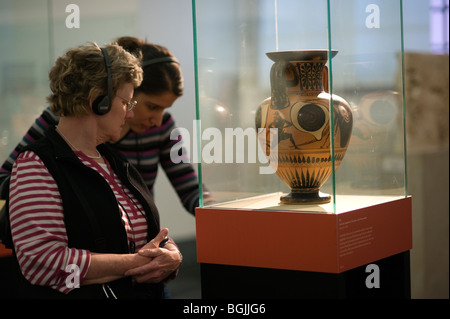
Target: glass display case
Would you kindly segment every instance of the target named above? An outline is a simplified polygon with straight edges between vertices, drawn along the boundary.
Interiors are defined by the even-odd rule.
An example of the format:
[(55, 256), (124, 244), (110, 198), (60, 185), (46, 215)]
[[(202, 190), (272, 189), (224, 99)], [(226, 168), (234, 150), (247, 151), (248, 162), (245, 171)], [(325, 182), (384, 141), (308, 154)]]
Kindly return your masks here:
[[(213, 197), (214, 205), (231, 208), (244, 208), (335, 213), (407, 197), (403, 83), (402, 22), (401, 1), (368, 1), (344, 0), (324, 1), (275, 0), (245, 1), (195, 0), (194, 5), (194, 29), (197, 76), (197, 135), (193, 157), (199, 164), (201, 183)], [(284, 94), (288, 97), (280, 105), (275, 104)], [(205, 199), (201, 206), (206, 207), (212, 203)], [(278, 93), (280, 85), (285, 87)]]
[[(196, 65), (197, 108), (196, 137), (192, 158), (197, 161), (204, 198), (196, 212), (197, 253), (205, 289), (216, 292), (229, 289), (221, 278), (247, 276), (249, 269), (278, 269), (339, 274), (387, 257), (400, 255), (400, 270), (408, 272), (409, 263), (402, 254), (412, 249), (411, 199), (407, 193), (403, 71), (402, 2), (387, 0), (362, 1), (358, 0), (309, 1), (305, 0), (271, 0), (249, 1), (194, 0), (193, 4), (194, 42)], [(402, 276), (401, 291), (408, 289), (407, 276)], [(243, 289), (249, 294), (257, 292), (256, 288)], [(259, 287), (257, 279), (248, 286)], [(246, 268), (236, 273), (234, 267)], [(272, 273), (268, 277), (280, 275)]]

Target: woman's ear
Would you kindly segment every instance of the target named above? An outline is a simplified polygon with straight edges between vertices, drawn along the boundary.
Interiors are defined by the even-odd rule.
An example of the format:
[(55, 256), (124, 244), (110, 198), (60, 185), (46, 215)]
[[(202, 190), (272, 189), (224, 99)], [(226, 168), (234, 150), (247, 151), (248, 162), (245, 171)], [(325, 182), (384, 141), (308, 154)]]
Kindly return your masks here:
[(94, 101), (95, 101), (96, 96), (91, 96), (89, 99), (88, 103), (88, 107), (92, 110), (92, 106)]
[(92, 111), (92, 107), (94, 103), (94, 102), (101, 94), (101, 92), (97, 89), (93, 89), (90, 93), (88, 99), (88, 106)]

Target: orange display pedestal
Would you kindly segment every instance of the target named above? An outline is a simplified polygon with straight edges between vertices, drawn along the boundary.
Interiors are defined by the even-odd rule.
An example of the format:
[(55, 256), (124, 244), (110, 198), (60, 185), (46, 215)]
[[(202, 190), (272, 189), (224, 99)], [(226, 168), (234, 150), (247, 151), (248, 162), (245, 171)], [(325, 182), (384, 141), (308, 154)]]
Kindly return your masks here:
[[(412, 247), (412, 238), (411, 197), (406, 197), (389, 200), (383, 199), (372, 205), (370, 200), (353, 196), (338, 199), (342, 202), (348, 200), (353, 206), (357, 201), (365, 202), (366, 206), (354, 209), (345, 210), (346, 206), (341, 204), (344, 210), (331, 213), (320, 211), (283, 211), (282, 207), (275, 205), (270, 208), (247, 209), (242, 207), (256, 205), (265, 201), (270, 202), (278, 197), (274, 194), (208, 208), (197, 208), (196, 213), (197, 241), (197, 258), (202, 267), (202, 281), (213, 280), (217, 286), (215, 276), (226, 278), (224, 271), (240, 269), (249, 277), (248, 269), (266, 269), (270, 275), (271, 270), (289, 272), (288, 277), (308, 273), (312, 276), (338, 275), (332, 281), (342, 282), (339, 276), (359, 267), (394, 256), (399, 256), (399, 273), (390, 275), (404, 278), (405, 271), (409, 274), (409, 254), (405, 255)], [(214, 273), (214, 268), (223, 274)], [(240, 286), (238, 282), (233, 280), (234, 285)]]
[[(4, 257), (8, 257), (12, 255), (12, 250), (5, 247), (4, 244), (0, 243), (0, 258)], [(5, 203), (5, 201), (4, 200), (0, 200), (0, 208), (2, 208)]]
[(0, 258), (5, 257), (11, 256), (12, 254), (12, 250), (7, 248), (2, 244), (0, 242)]

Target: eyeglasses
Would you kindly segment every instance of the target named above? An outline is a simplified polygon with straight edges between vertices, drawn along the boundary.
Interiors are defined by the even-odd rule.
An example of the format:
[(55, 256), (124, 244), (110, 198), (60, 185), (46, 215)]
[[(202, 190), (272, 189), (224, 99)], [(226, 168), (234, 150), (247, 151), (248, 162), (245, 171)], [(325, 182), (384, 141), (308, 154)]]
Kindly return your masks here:
[(127, 111), (129, 111), (133, 110), (136, 105), (137, 105), (137, 101), (133, 100), (131, 100), (129, 101), (117, 95), (115, 96), (117, 96), (121, 99), (126, 102)]

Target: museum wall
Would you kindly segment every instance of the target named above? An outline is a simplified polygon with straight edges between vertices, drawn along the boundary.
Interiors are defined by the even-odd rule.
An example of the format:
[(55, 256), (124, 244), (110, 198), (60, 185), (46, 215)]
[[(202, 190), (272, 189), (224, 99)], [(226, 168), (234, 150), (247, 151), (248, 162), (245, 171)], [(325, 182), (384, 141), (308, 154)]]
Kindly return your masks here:
[[(175, 116), (178, 126), (188, 129), (192, 133), (195, 110), (194, 64), (191, 1), (181, 0), (132, 0), (124, 2), (117, 0), (74, 0), (70, 1), (40, 0), (1, 0), (0, 5), (0, 110), (0, 159), (5, 159), (35, 119), (46, 106), (45, 97), (49, 94), (47, 73), (56, 58), (69, 48), (90, 41), (104, 44), (122, 35), (133, 35), (167, 46), (180, 60), (185, 79), (185, 91), (183, 97), (177, 100), (170, 111)], [(449, 189), (448, 90), (448, 55), (430, 54), (429, 0), (404, 0), (405, 85), (407, 136), (408, 193), (413, 196), (413, 249), (411, 253), (411, 282), (413, 298), (448, 298), (449, 207), (448, 198)], [(171, 235), (178, 241), (195, 240), (195, 219), (186, 212), (179, 202), (165, 175), (160, 172), (156, 184), (156, 201), (161, 213), (162, 224), (170, 229)], [(77, 4), (80, 15), (80, 23), (78, 27), (66, 19), (71, 13), (69, 4)], [(252, 6), (258, 5), (259, 1), (252, 1)], [(224, 8), (231, 2), (223, 2)]]
[(449, 168), (449, 64), (448, 55), (436, 55), (425, 53), (407, 52), (405, 56), (405, 84), (407, 147), (408, 153), (407, 160), (408, 192), (413, 198), (413, 249), (411, 253), (411, 285), (413, 298), (448, 298), (449, 294)]

